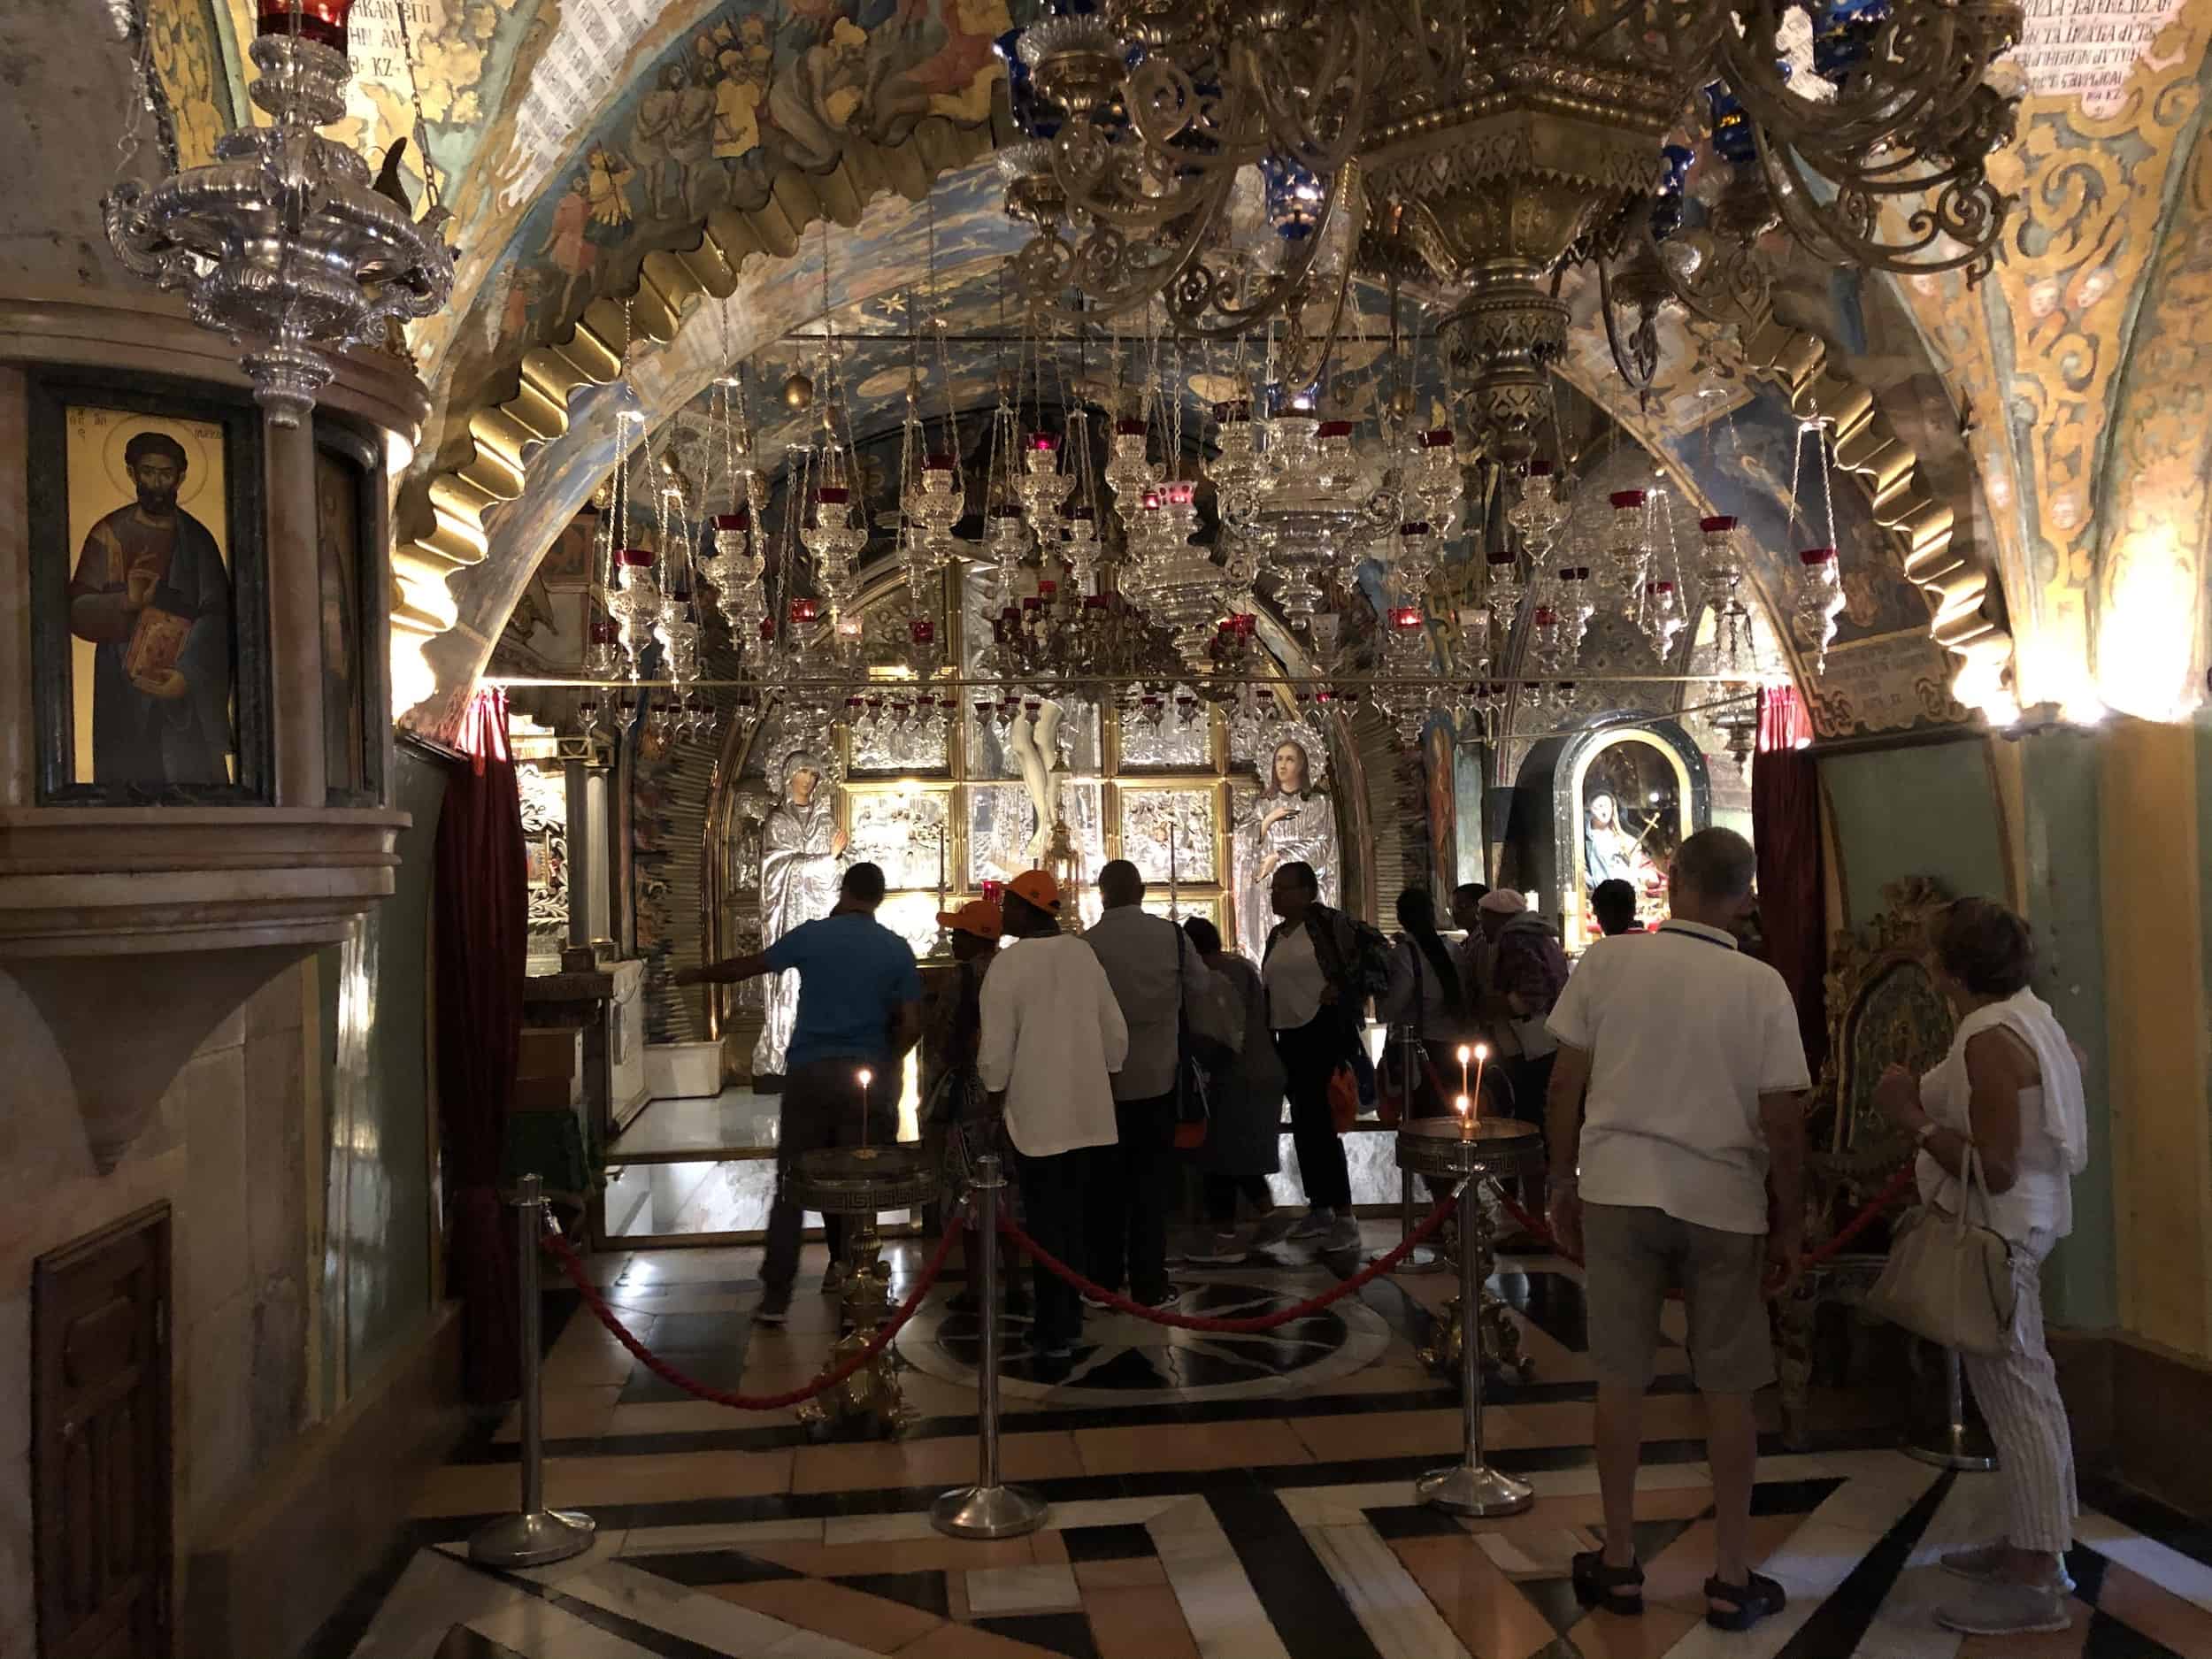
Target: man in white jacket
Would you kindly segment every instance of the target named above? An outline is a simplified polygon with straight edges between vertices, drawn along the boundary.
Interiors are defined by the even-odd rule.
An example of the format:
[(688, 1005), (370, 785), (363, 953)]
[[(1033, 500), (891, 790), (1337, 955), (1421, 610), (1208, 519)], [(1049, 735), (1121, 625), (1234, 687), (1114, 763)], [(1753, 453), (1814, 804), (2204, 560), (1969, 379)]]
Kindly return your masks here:
[[(993, 1103), (1002, 1110), (1017, 1159), (1029, 1230), (1039, 1244), (1065, 1263), (1081, 1266), (1085, 1195), (1096, 1148), (1116, 1145), (1118, 1135), (1111, 1079), (1126, 1059), (1129, 1032), (1096, 952), (1080, 939), (1060, 932), (1058, 887), (1048, 872), (1032, 869), (1010, 882), (1002, 903), (1005, 930), (1013, 940), (982, 985), (978, 1071)], [(1040, 1266), (1034, 1268), (1034, 1345), (1041, 1369), (1067, 1366), (1080, 1330), (1081, 1310), (1077, 1293)]]

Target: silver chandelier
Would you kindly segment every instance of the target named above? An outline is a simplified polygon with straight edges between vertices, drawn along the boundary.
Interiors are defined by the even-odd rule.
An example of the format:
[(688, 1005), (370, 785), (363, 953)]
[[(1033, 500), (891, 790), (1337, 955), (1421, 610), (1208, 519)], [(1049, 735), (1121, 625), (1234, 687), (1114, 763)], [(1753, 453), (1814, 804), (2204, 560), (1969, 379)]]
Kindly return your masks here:
[(187, 293), (193, 321), (251, 347), (241, 360), (271, 426), (296, 426), (335, 373), (333, 356), (380, 337), (391, 322), (429, 316), (445, 303), (454, 280), (454, 257), (438, 233), (447, 213), (434, 207), (418, 223), (403, 204), (374, 188), (364, 158), (316, 130), (342, 116), (350, 66), (344, 51), (297, 34), (280, 32), (257, 37), (250, 54), (261, 73), (250, 95), (273, 124), (242, 126), (218, 140), (214, 163), (180, 170), (149, 188), (136, 180), (120, 180), (104, 202), (105, 229), (125, 267), (163, 290)]

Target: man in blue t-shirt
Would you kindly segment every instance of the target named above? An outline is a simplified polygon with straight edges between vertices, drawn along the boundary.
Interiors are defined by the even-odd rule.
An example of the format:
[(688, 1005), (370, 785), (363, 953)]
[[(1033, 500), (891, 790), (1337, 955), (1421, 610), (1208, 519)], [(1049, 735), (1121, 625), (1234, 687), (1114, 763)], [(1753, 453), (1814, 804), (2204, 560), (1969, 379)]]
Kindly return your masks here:
[[(901, 1061), (919, 1038), (921, 985), (915, 957), (905, 941), (874, 919), (887, 885), (879, 866), (863, 862), (846, 870), (832, 914), (792, 928), (766, 950), (678, 972), (676, 984), (732, 983), (772, 972), (799, 971), (801, 989), (780, 1107), (777, 1188), (769, 1220), (763, 1273), (765, 1294), (754, 1317), (764, 1325), (782, 1325), (787, 1316), (798, 1263), (802, 1210), (788, 1180), (799, 1155), (820, 1148), (895, 1141)], [(842, 1217), (824, 1217), (833, 1263), (822, 1286), (826, 1294), (841, 1289), (846, 1275)], [(868, 1072), (864, 1118), (861, 1072)]]

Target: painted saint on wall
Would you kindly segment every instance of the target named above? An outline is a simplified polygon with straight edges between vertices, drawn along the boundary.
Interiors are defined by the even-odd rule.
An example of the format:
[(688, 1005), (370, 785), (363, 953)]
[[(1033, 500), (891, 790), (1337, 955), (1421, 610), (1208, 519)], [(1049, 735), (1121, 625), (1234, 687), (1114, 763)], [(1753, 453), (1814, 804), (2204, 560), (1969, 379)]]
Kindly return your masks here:
[[(780, 797), (763, 826), (760, 889), (761, 938), (764, 950), (795, 927), (827, 915), (836, 902), (847, 838), (837, 820), (837, 771), (834, 762), (802, 748), (787, 753), (769, 780)], [(766, 986), (764, 1026), (752, 1057), (755, 1085), (783, 1077), (787, 1050), (795, 1025), (801, 976), (795, 971), (771, 976)]]
[[(119, 411), (73, 410), (70, 457), (73, 540), (83, 526), (67, 589), (69, 630), (75, 641), (73, 700), (77, 713), (76, 780), (152, 794), (174, 786), (221, 786), (233, 779), (233, 596), (230, 575), (217, 535), (186, 503), (221, 501), (221, 429), (196, 422), (151, 422)], [(109, 506), (127, 488), (130, 498)]]
[(1239, 949), (1255, 963), (1263, 959), (1267, 937), (1277, 924), (1268, 894), (1273, 873), (1282, 864), (1303, 862), (1314, 868), (1324, 903), (1340, 903), (1340, 858), (1333, 802), (1319, 789), (1326, 763), (1321, 739), (1302, 726), (1284, 726), (1262, 753), (1267, 773), (1265, 785), (1240, 815), (1236, 828), (1236, 927)]

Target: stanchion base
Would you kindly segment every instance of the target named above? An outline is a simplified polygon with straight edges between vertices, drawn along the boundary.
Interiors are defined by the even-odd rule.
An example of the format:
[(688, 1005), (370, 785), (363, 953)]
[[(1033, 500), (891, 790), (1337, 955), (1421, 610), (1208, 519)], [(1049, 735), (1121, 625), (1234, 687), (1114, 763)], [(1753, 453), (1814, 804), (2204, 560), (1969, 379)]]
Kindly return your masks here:
[(589, 1515), (571, 1511), (541, 1510), (505, 1516), (486, 1525), (472, 1536), (469, 1544), (469, 1558), (479, 1564), (502, 1568), (533, 1568), (551, 1564), (579, 1555), (592, 1548), (596, 1525)]
[(1901, 1448), (1908, 1456), (1935, 1467), (1965, 1472), (1989, 1472), (1999, 1467), (1994, 1447), (1985, 1431), (1973, 1426), (1953, 1425), (1924, 1442), (1909, 1441)]
[(1413, 1276), (1432, 1274), (1446, 1271), (1452, 1265), (1441, 1254), (1427, 1246), (1419, 1246), (1409, 1253), (1391, 1270), (1394, 1275)]
[(1415, 1482), (1415, 1494), (1421, 1502), (1453, 1513), (1484, 1517), (1494, 1517), (1519, 1513), (1532, 1507), (1534, 1495), (1532, 1486), (1486, 1466), (1463, 1464), (1431, 1471)]
[(989, 1540), (1019, 1536), (1039, 1530), (1047, 1519), (1048, 1506), (1035, 1494), (1019, 1486), (1002, 1485), (994, 1486), (973, 1486), (945, 1492), (932, 1505), (931, 1520), (937, 1531), (952, 1536)]

